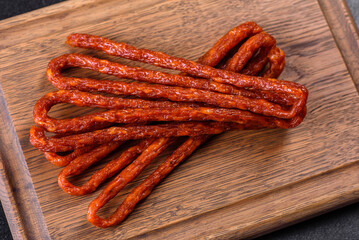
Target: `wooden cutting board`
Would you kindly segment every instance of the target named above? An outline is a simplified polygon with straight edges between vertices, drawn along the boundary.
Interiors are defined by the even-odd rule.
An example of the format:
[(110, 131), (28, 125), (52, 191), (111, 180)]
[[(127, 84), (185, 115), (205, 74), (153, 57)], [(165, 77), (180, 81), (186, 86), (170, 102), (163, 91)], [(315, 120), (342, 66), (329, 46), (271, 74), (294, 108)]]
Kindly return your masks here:
[[(1, 199), (15, 239), (124, 239), (128, 238), (143, 239), (243, 238), (257, 236), (359, 200), (359, 99), (356, 87), (359, 83), (358, 59), (359, 53), (357, 32), (344, 1), (314, 0), (279, 0), (274, 4), (271, 0), (238, 1), (184, 1), (140, 0), (126, 1), (85, 0), (65, 2), (12, 18), (0, 22), (0, 69), (1, 91), (0, 101), (1, 115), (1, 140), (0, 153)], [(57, 185), (57, 176), (60, 169), (47, 162), (42, 153), (30, 145), (28, 138), (29, 128), (33, 125), (32, 110), (34, 104), (43, 94), (56, 90), (45, 78), (46, 66), (50, 59), (65, 53), (80, 52), (134, 65), (138, 65), (96, 52), (71, 48), (63, 43), (67, 35), (74, 32), (94, 34), (129, 43), (140, 48), (147, 48), (177, 56), (195, 60), (211, 47), (216, 40), (233, 27), (247, 20), (255, 21), (278, 40), (278, 46), (285, 51), (287, 65), (281, 78), (306, 85), (310, 93), (307, 117), (299, 127), (290, 130), (234, 131), (214, 137), (206, 143), (159, 185), (148, 198), (139, 205), (126, 221), (116, 227), (100, 230), (85, 220), (88, 203), (98, 195), (99, 191), (83, 197), (68, 196)], [(164, 158), (168, 152), (151, 164), (140, 177), (107, 205), (102, 214), (109, 215), (135, 185), (139, 184)], [(89, 111), (62, 104), (53, 111), (53, 116), (75, 116)], [(88, 71), (71, 70), (68, 74), (101, 78), (105, 77)], [(98, 165), (75, 182), (80, 183), (102, 165)]]

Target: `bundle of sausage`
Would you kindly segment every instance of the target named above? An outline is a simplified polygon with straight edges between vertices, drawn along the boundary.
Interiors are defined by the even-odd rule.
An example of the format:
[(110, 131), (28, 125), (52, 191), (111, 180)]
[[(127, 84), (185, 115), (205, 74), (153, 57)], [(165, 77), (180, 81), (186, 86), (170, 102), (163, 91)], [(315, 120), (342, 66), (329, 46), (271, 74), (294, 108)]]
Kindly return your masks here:
[[(212, 135), (231, 130), (237, 130), (271, 128), (292, 128), (301, 123), (306, 114), (306, 102), (308, 93), (305, 87), (296, 83), (276, 79), (281, 73), (285, 64), (283, 51), (276, 46), (276, 40), (253, 22), (246, 22), (234, 28), (227, 33), (206, 53), (196, 62), (145, 49), (138, 49), (125, 43), (117, 43), (105, 38), (84, 34), (73, 34), (68, 37), (67, 43), (72, 46), (100, 50), (108, 54), (165, 68), (180, 71), (180, 74), (172, 74), (136, 67), (132, 67), (80, 54), (66, 54), (52, 60), (48, 65), (47, 74), (48, 80), (60, 90), (46, 94), (34, 106), (34, 119), (37, 125), (32, 127), (30, 133), (30, 140), (33, 145), (45, 153), (45, 157), (52, 163), (61, 167), (65, 166), (58, 177), (58, 183), (65, 192), (74, 195), (84, 195), (92, 192), (107, 179), (118, 174), (89, 206), (87, 215), (90, 222), (99, 227), (109, 227), (120, 223), (131, 213), (138, 202), (148, 196), (154, 187), (181, 162), (188, 157), (204, 142)], [(131, 192), (113, 214), (105, 219), (98, 216), (97, 211), (115, 196), (161, 153), (181, 136), (189, 136), (153, 173)], [(94, 173), (90, 179), (83, 186), (75, 186), (68, 181), (67, 177), (79, 174), (114, 151), (128, 140), (138, 140), (137, 144), (125, 150), (116, 158)], [(108, 110), (69, 119), (57, 119), (49, 117), (48, 113), (53, 106), (60, 103), (68, 103), (80, 106), (103, 108)], [(137, 80), (133, 82), (99, 80), (84, 78), (65, 77), (60, 73), (63, 69), (71, 67), (86, 68), (121, 78)], [(45, 131), (55, 133), (52, 137), (45, 136)], [(57, 154), (66, 151), (67, 155)], [(131, 98), (122, 98), (125, 94)]]

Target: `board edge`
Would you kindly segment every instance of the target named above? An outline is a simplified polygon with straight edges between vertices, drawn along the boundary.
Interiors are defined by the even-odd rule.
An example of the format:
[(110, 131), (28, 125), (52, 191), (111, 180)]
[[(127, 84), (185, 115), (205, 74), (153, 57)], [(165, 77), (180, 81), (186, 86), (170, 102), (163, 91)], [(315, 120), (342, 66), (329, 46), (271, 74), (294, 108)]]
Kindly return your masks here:
[(23, 226), (21, 226), (21, 220), (20, 222), (21, 216), (17, 208), (17, 207), (12, 204), (14, 201), (13, 197), (11, 194), (11, 187), (9, 186), (9, 182), (7, 177), (5, 168), (3, 163), (4, 161), (1, 155), (0, 156), (0, 188), (1, 192), (0, 197), (1, 202), (7, 221), (13, 239), (25, 239), (25, 236), (23, 230)]
[(345, 64), (352, 79), (356, 88), (356, 89), (359, 94), (359, 31), (354, 19), (348, 6), (345, 0), (334, 1), (326, 0), (317, 0), (320, 7), (329, 27), (336, 44), (341, 54)]
[(3, 204), (6, 217), (12, 234), (14, 239), (50, 239), (50, 237), (41, 209), (26, 161), (7, 106), (7, 103), (0, 83), (0, 143), (0, 187), (1, 192), (0, 197)]
[(91, 3), (101, 1), (99, 0), (81, 0), (71, 1), (71, 5), (70, 5), (68, 0), (65, 0), (65, 1), (53, 4), (27, 12), (7, 18), (4, 19), (0, 21), (0, 30), (7, 29), (15, 26), (21, 24), (23, 24), (29, 21), (35, 21), (39, 19), (48, 17), (54, 14), (57, 14), (68, 10), (78, 8)]

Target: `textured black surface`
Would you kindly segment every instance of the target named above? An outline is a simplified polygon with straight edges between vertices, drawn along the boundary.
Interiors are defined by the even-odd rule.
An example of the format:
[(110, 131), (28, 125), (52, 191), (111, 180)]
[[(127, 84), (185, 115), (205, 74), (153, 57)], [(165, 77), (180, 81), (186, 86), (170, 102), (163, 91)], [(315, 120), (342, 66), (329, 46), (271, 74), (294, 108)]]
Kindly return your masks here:
[[(357, 203), (312, 219), (286, 228), (258, 238), (258, 240), (273, 240), (277, 239), (292, 240), (355, 240), (359, 239), (359, 203)], [(0, 0), (0, 20), (33, 10), (56, 3), (63, 1), (61, 0)], [(12, 239), (3, 209), (0, 204), (0, 240), (8, 240)], [(359, 23), (359, 0), (347, 0), (349, 6), (358, 25)]]
[(40, 8), (63, 1), (59, 0), (0, 0), (0, 19), (4, 19), (7, 18), (27, 12)]
[(356, 22), (357, 26), (359, 26), (359, 0), (346, 0), (349, 7)]

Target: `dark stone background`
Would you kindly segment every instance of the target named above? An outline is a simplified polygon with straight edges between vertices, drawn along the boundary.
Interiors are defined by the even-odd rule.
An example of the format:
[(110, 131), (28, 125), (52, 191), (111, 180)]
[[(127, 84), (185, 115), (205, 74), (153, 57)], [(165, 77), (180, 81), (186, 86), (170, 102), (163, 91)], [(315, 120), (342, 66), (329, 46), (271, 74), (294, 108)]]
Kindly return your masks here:
[[(357, 203), (343, 208), (320, 216), (286, 228), (258, 238), (260, 240), (273, 240), (277, 239), (290, 240), (342, 240), (355, 240), (359, 239), (359, 203)], [(64, 0), (0, 0), (0, 20), (40, 8), (63, 1)], [(8, 240), (12, 239), (11, 233), (8, 226), (4, 212), (0, 205), (0, 240)], [(356, 21), (357, 25), (359, 25), (359, 0), (347, 0), (348, 5)]]

